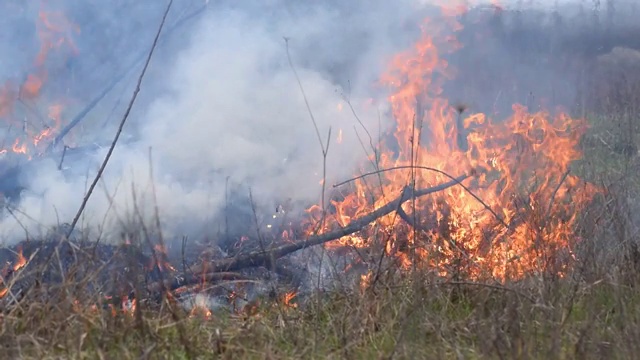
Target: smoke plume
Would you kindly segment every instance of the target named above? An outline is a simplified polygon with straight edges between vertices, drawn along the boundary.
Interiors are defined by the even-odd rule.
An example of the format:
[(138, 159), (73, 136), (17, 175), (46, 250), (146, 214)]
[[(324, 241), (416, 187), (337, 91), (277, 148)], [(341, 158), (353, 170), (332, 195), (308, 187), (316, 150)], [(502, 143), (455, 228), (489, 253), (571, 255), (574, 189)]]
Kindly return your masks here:
[[(356, 174), (373, 152), (371, 144), (394, 125), (385, 104), (385, 91), (377, 81), (393, 54), (410, 46), (419, 35), (422, 19), (435, 13), (432, 1), (405, 0), (397, 1), (210, 1), (202, 11), (175, 30), (171, 27), (203, 5), (203, 1), (176, 1), (160, 44), (121, 140), (77, 227), (117, 238), (119, 231), (137, 217), (149, 222), (157, 206), (166, 237), (211, 233), (237, 196), (251, 197), (259, 214), (269, 217), (278, 205), (288, 204), (294, 212), (321, 201), (323, 177), (327, 186)], [(61, 1), (10, 1), (3, 3), (2, 52), (15, 55), (2, 60), (0, 76), (20, 81), (33, 69), (32, 61), (41, 46), (36, 29), (43, 7), (62, 14), (79, 29), (65, 28), (75, 50), (50, 55), (46, 62), (47, 77), (38, 106), (43, 108), (58, 103), (65, 105), (63, 120), (68, 121), (113, 80), (123, 78), (64, 142), (78, 150), (69, 152), (59, 170), (61, 152), (34, 159), (20, 169), (21, 197), (0, 223), (1, 238), (12, 243), (24, 236), (26, 230), (31, 236), (46, 233), (51, 226), (72, 220), (104, 156), (130, 96), (141, 66), (134, 61), (147, 52), (165, 7), (164, 2), (122, 0), (73, 2)], [(614, 22), (609, 23), (610, 36), (595, 44), (581, 40), (581, 35), (594, 32), (594, 20), (585, 20), (582, 1), (558, 8), (553, 1), (534, 2), (536, 6), (521, 8), (480, 6), (463, 18), (462, 49), (450, 59), (459, 76), (444, 90), (449, 99), (469, 102), (478, 111), (504, 113), (514, 101), (530, 105), (533, 97), (553, 100), (553, 104), (574, 108), (579, 97), (574, 85), (580, 72), (572, 55), (589, 56), (616, 45)], [(237, 202), (245, 214), (254, 210), (246, 202)], [(631, 23), (620, 17), (621, 35)], [(242, 223), (247, 232), (256, 224)], [(616, 14), (629, 15), (618, 8)], [(322, 149), (329, 149), (325, 160)]]
[[(269, 2), (217, 3), (191, 24), (164, 44), (152, 61), (149, 77), (143, 81), (141, 99), (125, 129), (125, 133), (85, 211), (78, 227), (113, 231), (140, 215), (148, 221), (157, 203), (164, 230), (171, 235), (201, 231), (200, 227), (216, 218), (225, 206), (230, 188), (246, 196), (250, 192), (259, 209), (274, 209), (281, 201), (309, 205), (320, 201), (324, 176), (328, 185), (353, 174), (362, 160), (372, 153), (367, 133), (376, 135), (388, 129), (388, 117), (374, 92), (376, 76), (383, 68), (385, 58), (410, 42), (413, 32), (402, 28), (404, 24), (418, 24), (420, 20), (409, 1), (395, 3), (362, 1), (347, 5), (273, 1)], [(134, 73), (116, 90), (123, 99), (113, 95), (104, 100), (118, 106), (108, 125), (102, 125), (110, 106), (101, 106), (88, 120), (77, 143), (97, 142), (101, 147), (64, 160), (65, 171), (58, 170), (59, 157), (40, 159), (20, 176), (25, 188), (16, 210), (2, 222), (1, 228), (7, 240), (16, 239), (27, 228), (31, 234), (46, 232), (48, 227), (72, 219), (102, 159), (133, 84)], [(162, 5), (148, 0), (141, 31), (132, 25), (126, 15), (122, 21), (131, 33), (121, 35), (135, 40), (136, 47), (102, 34), (101, 39), (114, 45), (98, 44), (81, 36), (100, 37), (96, 34), (80, 35), (79, 54), (74, 59), (75, 71), (83, 73), (100, 61), (99, 74), (93, 73), (87, 78), (108, 80), (133, 58), (131, 52), (149, 47), (140, 38), (151, 39), (160, 19)], [(121, 52), (123, 59), (108, 53), (109, 61), (95, 59), (95, 51), (104, 52), (105, 48)], [(76, 18), (99, 12), (87, 5), (86, 14), (75, 8)], [(120, 2), (114, 3), (110, 13), (123, 15)], [(100, 87), (83, 84), (83, 92), (97, 92)], [(172, 13), (189, 12), (185, 4), (179, 4)], [(327, 148), (326, 165), (321, 151)], [(62, 78), (64, 74), (56, 74), (51, 80)], [(287, 49), (294, 66), (289, 65)]]

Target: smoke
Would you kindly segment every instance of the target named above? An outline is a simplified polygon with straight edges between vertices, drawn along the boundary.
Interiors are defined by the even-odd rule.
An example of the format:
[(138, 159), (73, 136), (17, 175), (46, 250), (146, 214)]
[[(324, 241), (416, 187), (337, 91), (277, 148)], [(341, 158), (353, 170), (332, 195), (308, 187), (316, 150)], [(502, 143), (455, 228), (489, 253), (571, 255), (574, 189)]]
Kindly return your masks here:
[[(289, 204), (295, 212), (321, 200), (323, 177), (329, 189), (334, 182), (353, 176), (373, 153), (370, 143), (394, 124), (385, 105), (385, 91), (376, 83), (392, 55), (409, 47), (419, 36), (422, 19), (434, 12), (428, 1), (325, 1), (273, 0), (269, 1), (210, 1), (205, 12), (165, 35), (142, 85), (142, 92), (107, 169), (90, 200), (78, 227), (101, 231), (113, 237), (137, 215), (148, 222), (157, 206), (166, 237), (214, 233), (229, 204), (240, 206), (245, 214), (253, 211), (246, 201), (250, 193), (260, 215), (269, 217), (279, 204)], [(22, 195), (14, 210), (0, 222), (0, 233), (6, 241), (18, 241), (27, 230), (31, 235), (46, 233), (52, 225), (72, 221), (105, 153), (134, 86), (141, 65), (131, 65), (148, 50), (165, 6), (156, 0), (85, 1), (79, 4), (61, 0), (47, 4), (62, 11), (81, 31), (73, 36), (79, 54), (47, 63), (49, 74), (42, 101), (71, 103), (64, 115), (69, 119), (111, 81), (126, 76), (66, 141), (80, 150), (65, 157), (63, 172), (58, 169), (60, 153), (35, 161), (21, 169)], [(446, 98), (471, 102), (472, 110), (491, 112), (498, 106), (503, 114), (513, 102), (528, 103), (531, 94), (542, 98), (553, 92), (554, 105), (574, 106), (576, 99), (574, 62), (562, 60), (580, 48), (607, 52), (601, 43), (570, 40), (594, 30), (580, 13), (583, 1), (559, 9), (553, 1), (535, 1), (527, 11), (489, 8), (475, 10), (462, 20), (466, 28), (459, 36), (465, 47), (449, 59), (458, 68), (457, 81), (444, 89)], [(10, 77), (30, 71), (25, 65), (38, 49), (37, 33), (25, 30), (0, 43), (3, 51), (17, 55), (2, 62), (0, 75)], [(30, 30), (37, 21), (38, 6), (9, 1), (2, 5), (10, 16), (2, 26)], [(167, 24), (167, 29), (204, 4), (200, 1), (177, 1)], [(290, 56), (299, 77), (300, 85), (288, 61), (285, 36), (288, 40)], [(240, 225), (248, 233), (256, 226), (247, 222)], [(321, 150), (328, 147), (326, 163)], [(246, 198), (238, 202), (230, 193)], [(313, 115), (312, 120), (300, 84)], [(97, 151), (86, 144), (99, 144)], [(616, 14), (631, 14), (618, 8)]]
[[(374, 84), (388, 57), (411, 42), (420, 17), (410, 2), (361, 1), (347, 5), (271, 1), (228, 5), (218, 2), (180, 34), (180, 40), (169, 40), (152, 61), (149, 77), (142, 84), (142, 98), (125, 129), (125, 133), (85, 210), (79, 228), (101, 229), (116, 236), (117, 230), (139, 215), (148, 222), (157, 203), (164, 230), (171, 237), (187, 232), (200, 234), (225, 209), (229, 183), (236, 192), (247, 196), (250, 192), (259, 210), (272, 209), (286, 200), (293, 206), (320, 203), (323, 177), (328, 185), (351, 176), (372, 151), (367, 132), (375, 136), (388, 128), (389, 121)], [(73, 218), (107, 148), (119, 116), (113, 116), (112, 125), (100, 129), (101, 119), (87, 125), (78, 143), (96, 142), (103, 145), (101, 149), (65, 159), (66, 172), (58, 170), (59, 157), (40, 159), (23, 174), (24, 190), (16, 210), (0, 224), (5, 240), (17, 240), (25, 228), (32, 234), (45, 233), (50, 226)], [(116, 56), (95, 60), (90, 39), (80, 37), (80, 52), (74, 63), (76, 71), (84, 73), (98, 62), (104, 64), (99, 74), (91, 74), (90, 79), (114, 77), (132, 58), (132, 47), (116, 36), (111, 48), (125, 56), (115, 61)], [(129, 35), (144, 50), (139, 38), (151, 38), (158, 25), (162, 6), (154, 5), (139, 35)], [(122, 114), (133, 80), (117, 90), (124, 99), (115, 111)], [(290, 56), (299, 77), (299, 83), (288, 61), (284, 37), (288, 38)], [(95, 93), (99, 88), (84, 85), (84, 93)], [(99, 13), (98, 9), (88, 7), (79, 14)], [(104, 52), (105, 44), (93, 44), (94, 50)], [(100, 115), (105, 116), (110, 107), (104, 106)], [(116, 95), (104, 100), (118, 103)], [(88, 64), (83, 63), (83, 54), (88, 52)], [(114, 4), (111, 14), (121, 14)], [(323, 148), (328, 149), (326, 160), (322, 153)], [(245, 223), (247, 231), (255, 226)]]

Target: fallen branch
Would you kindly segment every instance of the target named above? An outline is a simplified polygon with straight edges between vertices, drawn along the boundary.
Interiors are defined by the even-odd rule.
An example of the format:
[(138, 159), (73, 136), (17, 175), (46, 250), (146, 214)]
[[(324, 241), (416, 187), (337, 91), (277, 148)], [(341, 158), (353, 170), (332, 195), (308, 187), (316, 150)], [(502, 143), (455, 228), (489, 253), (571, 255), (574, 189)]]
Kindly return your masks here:
[(70, 238), (77, 223), (85, 208), (87, 203), (93, 192), (105, 169), (116, 146), (124, 126), (135, 103), (138, 95), (141, 89), (141, 85), (156, 48), (168, 14), (170, 11), (174, 0), (170, 0), (166, 8), (157, 31), (143, 67), (138, 78), (137, 83), (125, 112), (119, 124), (118, 128), (106, 155), (95, 177), (82, 201), (81, 205), (72, 222), (67, 233), (67, 238)]
[[(416, 169), (430, 171), (438, 173), (455, 180), (452, 176), (441, 170), (435, 168), (415, 165), (405, 165), (382, 169), (367, 173), (333, 185), (334, 188), (367, 177), (367, 176), (379, 174), (385, 172), (407, 169)], [(509, 228), (509, 226), (501, 216), (500, 216), (487, 204), (477, 195), (464, 185), (460, 183), (459, 185), (470, 195), (474, 198), (502, 224), (507, 228)], [(413, 225), (413, 221), (404, 219), (405, 215), (409, 218), (405, 211), (398, 214), (411, 225)], [(472, 174), (476, 171), (473, 169)]]
[(401, 219), (405, 221), (408, 224), (415, 229), (419, 231), (426, 231), (431, 230), (427, 228), (418, 223), (417, 219), (413, 218), (405, 212), (403, 208), (399, 207), (397, 210), (397, 212)]
[(275, 265), (275, 261), (287, 255), (303, 249), (336, 240), (359, 231), (369, 224), (382, 217), (397, 210), (403, 203), (411, 199), (441, 191), (459, 184), (463, 181), (471, 176), (469, 175), (463, 175), (443, 184), (430, 188), (417, 190), (413, 190), (409, 187), (405, 187), (399, 197), (383, 206), (366, 215), (360, 217), (354, 220), (346, 226), (337, 230), (323, 234), (311, 236), (303, 241), (299, 241), (278, 246), (266, 251), (257, 251), (235, 257), (222, 259), (217, 261), (204, 263), (193, 267), (194, 273), (214, 273), (236, 271), (242, 269), (256, 267), (262, 267), (271, 268)]

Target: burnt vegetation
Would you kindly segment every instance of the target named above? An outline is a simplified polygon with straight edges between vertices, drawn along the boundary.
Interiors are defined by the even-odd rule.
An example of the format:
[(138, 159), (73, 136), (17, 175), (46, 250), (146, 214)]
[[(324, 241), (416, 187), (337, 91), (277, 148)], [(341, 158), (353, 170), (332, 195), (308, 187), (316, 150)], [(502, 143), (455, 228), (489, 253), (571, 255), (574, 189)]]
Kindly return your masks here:
[[(447, 59), (458, 69), (456, 80), (442, 90), (452, 99), (461, 100), (454, 113), (481, 112), (499, 117), (511, 112), (512, 103), (522, 103), (532, 111), (563, 107), (573, 116), (588, 119), (589, 128), (579, 142), (584, 156), (546, 188), (552, 190), (535, 198), (536, 181), (520, 184), (522, 191), (511, 197), (515, 213), (507, 223), (503, 214), (482, 202), (492, 214), (492, 228), (487, 228), (475, 254), (450, 233), (456, 232), (451, 205), (438, 198), (428, 204), (440, 208), (440, 217), (411, 205), (436, 193), (463, 186), (472, 195), (480, 177), (493, 176), (476, 169), (450, 175), (437, 185), (423, 187), (410, 177), (399, 194), (384, 194), (374, 188), (381, 174), (390, 169), (375, 169), (364, 178), (373, 201), (385, 199), (375, 210), (357, 214), (341, 227), (333, 226), (341, 214), (339, 204), (349, 196), (351, 183), (326, 189), (331, 199), (305, 223), (285, 205), (278, 205), (267, 229), (250, 196), (229, 188), (227, 206), (216, 230), (199, 239), (165, 239), (157, 213), (153, 223), (144, 223), (140, 214), (134, 213), (123, 228), (120, 244), (104, 243), (74, 223), (62, 225), (40, 238), (28, 238), (0, 251), (2, 283), (0, 290), (0, 342), (4, 356), (12, 358), (329, 358), (632, 358), (638, 351), (640, 263), (640, 193), (638, 145), (640, 90), (640, 27), (632, 21), (640, 12), (636, 5), (612, 1), (581, 1), (577, 6), (540, 11), (528, 9), (524, 4), (507, 9), (491, 7), (476, 8), (460, 16), (464, 29), (457, 39), (465, 46)], [(496, 278), (494, 274), (476, 271), (477, 257), (491, 257), (497, 236), (505, 242), (519, 224), (528, 224), (530, 245), (525, 251), (536, 256), (527, 273)], [(574, 241), (568, 249), (544, 242), (548, 228), (571, 221)], [(20, 196), (19, 166), (6, 169), (3, 191), (7, 200), (7, 216), (11, 216), (11, 201)], [(578, 202), (576, 194), (588, 185), (598, 189), (582, 209), (556, 205)], [(514, 148), (525, 158), (528, 142), (513, 136)], [(371, 225), (387, 215), (403, 227)], [(454, 140), (465, 152), (471, 146), (459, 132)], [(360, 234), (367, 246), (344, 240)], [(518, 262), (519, 252), (508, 260)], [(569, 176), (579, 179), (567, 185)], [(529, 177), (536, 180), (536, 168)]]

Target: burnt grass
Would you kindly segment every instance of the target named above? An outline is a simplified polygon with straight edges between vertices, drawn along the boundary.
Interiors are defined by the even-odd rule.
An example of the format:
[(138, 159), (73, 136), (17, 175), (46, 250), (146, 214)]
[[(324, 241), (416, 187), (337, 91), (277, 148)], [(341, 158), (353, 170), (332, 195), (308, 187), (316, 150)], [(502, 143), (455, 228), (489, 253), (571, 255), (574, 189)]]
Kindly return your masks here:
[[(584, 159), (573, 165), (571, 171), (604, 189), (582, 213), (574, 231), (581, 238), (571, 270), (561, 277), (539, 271), (516, 281), (496, 282), (478, 281), (459, 276), (441, 278), (425, 267), (403, 272), (392, 262), (376, 262), (370, 269), (376, 276), (366, 287), (359, 286), (359, 278), (344, 277), (343, 259), (362, 256), (347, 248), (333, 254), (317, 251), (313, 253), (335, 270), (327, 277), (309, 273), (303, 256), (295, 255), (281, 260), (274, 269), (249, 269), (230, 278), (184, 284), (184, 279), (192, 266), (235, 254), (243, 245), (235, 239), (222, 247), (191, 244), (154, 252), (155, 238), (133, 237), (114, 246), (80, 238), (62, 242), (55, 232), (45, 239), (31, 240), (0, 249), (0, 265), (7, 294), (0, 299), (0, 350), (4, 358), (72, 359), (351, 358), (477, 358), (588, 359), (635, 358), (640, 350), (640, 231), (640, 190), (638, 146), (638, 118), (640, 59), (637, 64), (589, 72), (593, 78), (579, 80), (580, 89), (591, 88), (574, 111), (587, 116), (592, 126), (583, 142)], [(557, 28), (521, 28), (528, 39), (550, 39), (570, 52), (584, 54), (579, 62), (595, 68), (595, 58), (618, 46), (640, 48), (627, 27), (617, 33), (611, 23), (595, 21), (600, 8), (583, 13), (581, 21), (591, 30), (557, 38)], [(545, 48), (539, 41), (524, 41), (506, 25), (509, 14), (502, 11), (489, 18), (490, 24), (513, 42), (512, 51), (532, 52), (530, 44)], [(189, 305), (193, 295), (206, 292), (211, 312)], [(14, 271), (20, 253), (28, 260), (24, 268)], [(150, 285), (162, 283), (172, 287), (169, 293)], [(479, 82), (478, 90), (487, 81), (469, 78), (470, 83)], [(511, 16), (526, 16), (525, 10)], [(569, 23), (556, 21), (554, 27)], [(257, 239), (248, 239), (255, 248)]]

